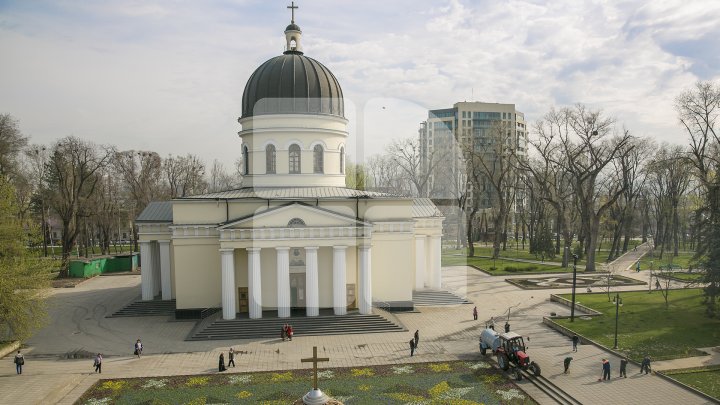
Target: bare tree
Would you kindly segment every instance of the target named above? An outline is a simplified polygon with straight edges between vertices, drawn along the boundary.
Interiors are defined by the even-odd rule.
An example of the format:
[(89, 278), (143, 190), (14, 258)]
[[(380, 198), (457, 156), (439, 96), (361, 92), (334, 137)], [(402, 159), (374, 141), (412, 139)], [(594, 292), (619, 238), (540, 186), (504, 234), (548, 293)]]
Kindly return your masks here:
[(425, 157), (423, 155), (418, 138), (411, 138), (410, 139), (398, 140), (393, 141), (387, 148), (387, 153), (414, 186), (416, 195), (420, 197), (427, 197), (430, 195), (429, 182), (435, 168), (443, 158), (445, 151), (440, 148), (434, 148), (428, 151)]
[(238, 188), (241, 184), (242, 178), (232, 173), (227, 172), (223, 164), (217, 159), (215, 159), (211, 168), (208, 181), (208, 192), (216, 192)]
[(60, 140), (53, 145), (49, 158), (47, 175), (48, 189), (54, 191), (51, 197), (50, 203), (56, 213), (60, 217), (62, 224), (62, 258), (61, 277), (66, 277), (68, 273), (69, 259), (72, 250), (75, 246), (78, 236), (81, 230), (78, 222), (79, 215), (90, 197), (95, 193), (98, 178), (98, 174), (109, 162), (115, 152), (110, 148), (99, 147), (92, 143), (73, 137), (67, 137)]
[(164, 160), (162, 167), (167, 184), (170, 198), (187, 197), (185, 196), (201, 193), (205, 191), (207, 186), (204, 180), (205, 166), (203, 162), (196, 156), (189, 154), (185, 157), (180, 156), (176, 157), (170, 156)]
[(614, 127), (614, 119), (603, 116), (602, 111), (592, 111), (580, 104), (572, 108), (566, 108), (561, 111), (562, 120), (558, 126), (558, 136), (563, 157), (576, 197), (586, 243), (586, 271), (595, 271), (595, 260), (600, 222), (603, 215), (615, 202), (627, 187), (624, 173), (616, 173), (608, 169), (612, 167), (611, 162), (625, 155), (632, 148), (630, 144), (631, 136), (628, 130), (624, 130), (621, 135), (612, 135)]
[(406, 177), (397, 164), (390, 155), (373, 155), (367, 161), (366, 168), (369, 179), (370, 186), (373, 190), (382, 192), (393, 193), (403, 195), (410, 195), (412, 187)]

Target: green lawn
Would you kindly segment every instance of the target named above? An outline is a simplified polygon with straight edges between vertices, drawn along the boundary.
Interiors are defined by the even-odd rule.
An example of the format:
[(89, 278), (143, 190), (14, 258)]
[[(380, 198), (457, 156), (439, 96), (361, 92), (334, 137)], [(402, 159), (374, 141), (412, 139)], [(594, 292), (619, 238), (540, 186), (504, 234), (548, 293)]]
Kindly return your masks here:
[[(700, 354), (697, 348), (717, 345), (720, 340), (720, 319), (710, 319), (705, 316), (705, 309), (702, 303), (702, 291), (698, 288), (697, 289), (671, 290), (669, 297), (670, 307), (666, 309), (662, 293), (655, 291), (650, 294), (646, 292), (624, 292), (620, 293), (624, 305), (620, 308), (618, 332), (618, 349), (638, 362), (647, 354), (658, 360), (688, 357)], [(580, 334), (609, 347), (614, 345), (615, 305), (609, 301), (606, 294), (579, 294), (576, 300), (604, 314), (587, 320), (577, 318), (573, 324), (568, 319), (558, 319), (558, 323)], [(569, 299), (571, 295), (562, 295)]]
[(683, 383), (693, 387), (717, 399), (720, 399), (720, 367), (715, 367), (713, 368), (708, 368), (688, 370), (678, 370), (664, 373)]
[(652, 268), (653, 269), (658, 269), (660, 265), (665, 266), (669, 264), (682, 269), (688, 269), (690, 265), (690, 262), (695, 253), (693, 252), (679, 252), (679, 256), (672, 256), (672, 252), (664, 252), (662, 260), (659, 257), (659, 251), (657, 248), (652, 255), (649, 253), (644, 256), (641, 260), (641, 269), (643, 270)]
[[(318, 385), (321, 390), (348, 405), (359, 404), (406, 404), (410, 403), (475, 405), (480, 404), (536, 404), (500, 371), (495, 369), (487, 362), (470, 362), (422, 363), (351, 368), (322, 369), (318, 374), (319, 380)], [(208, 404), (213, 403), (256, 404), (291, 404), (302, 397), (312, 386), (312, 371), (308, 369), (286, 371), (231, 374), (218, 373), (207, 375), (101, 380), (92, 386), (75, 404), (81, 405), (100, 404)]]
[(556, 265), (534, 264), (509, 260), (499, 259), (495, 260), (487, 258), (475, 257), (469, 258), (463, 255), (442, 255), (442, 266), (463, 265), (472, 265), (481, 269), (493, 275), (504, 275), (528, 273), (565, 272), (572, 272), (572, 268), (563, 268)]
[(672, 278), (688, 282), (697, 282), (701, 280), (704, 274), (699, 272), (672, 272), (663, 275), (667, 275)]

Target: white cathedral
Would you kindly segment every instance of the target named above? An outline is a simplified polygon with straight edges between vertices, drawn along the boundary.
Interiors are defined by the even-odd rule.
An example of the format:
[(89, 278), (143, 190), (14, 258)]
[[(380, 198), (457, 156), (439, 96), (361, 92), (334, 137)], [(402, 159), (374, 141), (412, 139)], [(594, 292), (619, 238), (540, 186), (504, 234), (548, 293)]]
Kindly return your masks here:
[(363, 314), (371, 313), (374, 304), (387, 308), (412, 307), (412, 290), (441, 287), (441, 257), (442, 215), (430, 200), (401, 197), (388, 194), (345, 188), (345, 153), (348, 135), (342, 90), (336, 77), (321, 63), (302, 54), (300, 27), (294, 23), (294, 17), (285, 30), (286, 52), (261, 64), (250, 77), (243, 92), (240, 139), (244, 168), (243, 188), (152, 203), (137, 217), (140, 239), (142, 300), (176, 300), (176, 317), (199, 317), (208, 309), (222, 308), (222, 318), (277, 316), (317, 316), (322, 309), (340, 316), (354, 309)]

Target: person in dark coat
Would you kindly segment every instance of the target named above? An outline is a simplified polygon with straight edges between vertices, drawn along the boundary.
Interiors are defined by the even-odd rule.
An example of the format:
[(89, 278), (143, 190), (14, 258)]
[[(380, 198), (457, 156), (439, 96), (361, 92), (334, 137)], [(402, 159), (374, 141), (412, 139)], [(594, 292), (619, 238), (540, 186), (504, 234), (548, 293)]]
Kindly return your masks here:
[(602, 379), (605, 380), (610, 380), (610, 372), (611, 366), (610, 368), (610, 363), (607, 359), (603, 359), (602, 362), (603, 375)]
[(228, 369), (232, 364), (232, 367), (235, 367), (235, 360), (234, 362), (235, 353), (233, 348), (230, 348), (229, 352), (228, 361)]
[(24, 357), (20, 350), (19, 349), (14, 359), (14, 363), (16, 366), (16, 370), (17, 374), (22, 374), (22, 368), (25, 362)]
[(572, 339), (573, 351), (573, 352), (577, 352), (578, 351), (577, 348), (579, 342), (579, 338), (577, 335), (573, 335)]
[(415, 348), (416, 348), (414, 339), (411, 339), (409, 342), (410, 347), (411, 357), (414, 355)]
[(219, 372), (222, 372), (226, 370), (224, 358), (224, 354), (222, 352), (219, 357)]
[(508, 333), (510, 330), (510, 326), (509, 322), (506, 322), (504, 326), (505, 333)]
[(94, 362), (95, 372), (99, 373), (103, 372), (101, 371), (102, 363), (103, 359), (101, 353), (98, 353), (94, 360)]
[(416, 350), (417, 350), (419, 343), (419, 330), (416, 330), (414, 334), (414, 345)]
[(626, 370), (627, 368), (628, 361), (627, 357), (623, 357), (620, 361), (620, 366), (619, 377), (622, 377), (627, 378)]
[(574, 358), (569, 356), (565, 358), (563, 364), (564, 362), (564, 374), (568, 374), (570, 364), (573, 359)]
[(137, 339), (137, 340), (134, 346), (134, 354), (139, 358), (141, 357), (142, 353), (143, 347), (142, 343), (140, 339)]
[(641, 364), (640, 373), (645, 372), (645, 374), (648, 374), (650, 371), (650, 358), (649, 356), (645, 356)]
[(477, 320), (478, 318), (478, 313), (476, 305), (473, 310), (473, 316), (474, 320)]

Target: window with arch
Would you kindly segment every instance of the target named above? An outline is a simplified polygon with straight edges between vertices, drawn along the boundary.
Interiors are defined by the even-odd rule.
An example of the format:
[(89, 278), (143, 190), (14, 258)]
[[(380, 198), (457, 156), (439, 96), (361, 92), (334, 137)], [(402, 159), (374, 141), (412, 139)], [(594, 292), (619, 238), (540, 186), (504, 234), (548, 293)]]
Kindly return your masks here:
[(243, 168), (243, 174), (248, 175), (249, 173), (249, 155), (247, 146), (244, 145), (242, 150)]
[(344, 147), (341, 147), (340, 150), (340, 173), (343, 174), (345, 173), (345, 161), (344, 156), (345, 152)]
[(324, 173), (324, 153), (322, 145), (315, 145), (313, 152), (313, 161), (314, 173)]
[(276, 149), (274, 145), (266, 145), (266, 174), (276, 174)]
[(300, 218), (296, 218), (298, 217), (291, 219), (288, 223), (288, 227), (292, 228), (295, 227), (305, 227), (306, 225), (304, 221)]
[(293, 143), (289, 148), (289, 174), (299, 174), (301, 166), (301, 151), (299, 145)]

